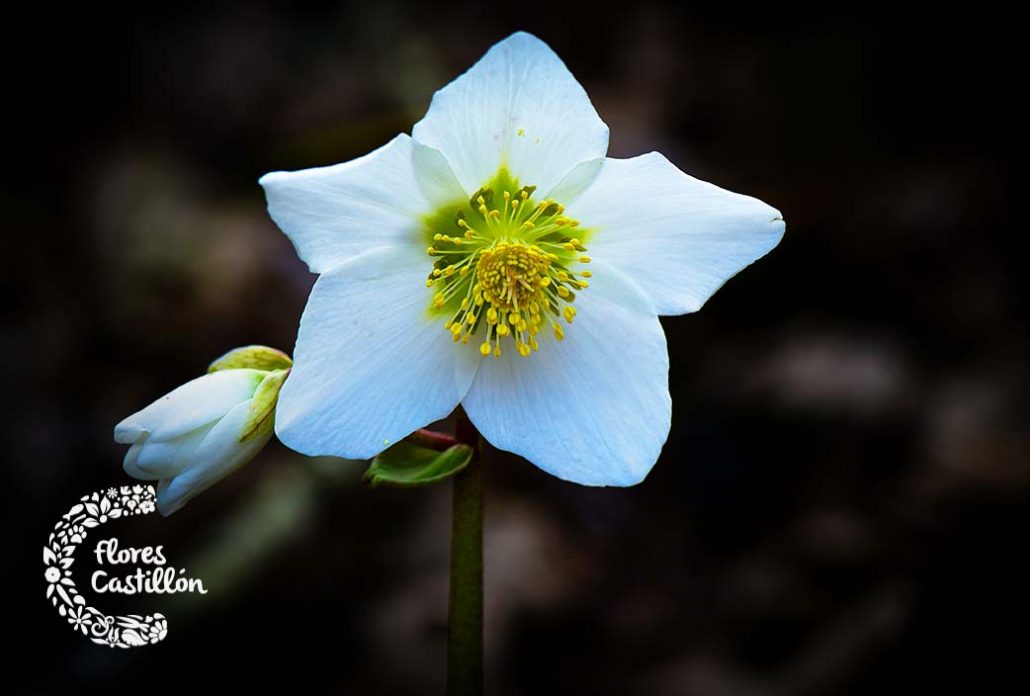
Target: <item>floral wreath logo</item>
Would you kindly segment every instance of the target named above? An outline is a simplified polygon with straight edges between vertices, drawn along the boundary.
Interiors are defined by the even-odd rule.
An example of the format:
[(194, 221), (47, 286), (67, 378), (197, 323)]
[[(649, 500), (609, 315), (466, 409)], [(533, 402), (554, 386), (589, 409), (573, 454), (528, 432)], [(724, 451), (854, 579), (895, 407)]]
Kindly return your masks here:
[(78, 591), (71, 576), (71, 567), (74, 562), (73, 554), (87, 537), (87, 530), (96, 528), (110, 520), (152, 513), (156, 508), (154, 487), (138, 485), (111, 488), (84, 496), (57, 523), (43, 550), (44, 575), (47, 585), (46, 596), (75, 629), (91, 639), (94, 643), (115, 648), (128, 648), (157, 643), (167, 636), (167, 621), (162, 614), (146, 615), (110, 616), (95, 608), (86, 605), (86, 600)]

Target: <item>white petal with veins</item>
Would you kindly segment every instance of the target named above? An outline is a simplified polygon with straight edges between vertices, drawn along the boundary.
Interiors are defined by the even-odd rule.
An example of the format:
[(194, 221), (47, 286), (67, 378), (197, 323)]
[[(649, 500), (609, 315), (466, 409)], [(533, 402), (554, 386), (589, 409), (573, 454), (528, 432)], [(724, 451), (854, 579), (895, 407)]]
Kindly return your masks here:
[(413, 138), (443, 153), (466, 192), (470, 194), (495, 175), (503, 164), (523, 185), (534, 185), (546, 196), (578, 163), (605, 156), (610, 132), (598, 115), (585, 91), (558, 56), (546, 44), (530, 34), (519, 32), (496, 44), (468, 71), (435, 94), (426, 116), (413, 127)]
[(428, 309), (432, 294), (424, 284), (430, 267), (423, 248), (396, 247), (372, 251), (319, 277), (302, 316), (294, 358), (294, 366), (281, 391), (276, 417), (276, 433), (287, 446), (307, 455), (332, 455), (354, 459), (369, 458), (419, 428), (449, 415), (466, 391), (481, 357), (472, 346), (452, 345), (451, 334), (442, 328), (444, 318), (431, 316)]
[(509, 350), (499, 359), (485, 358), (463, 403), (470, 419), (492, 445), (519, 455), (559, 478), (582, 484), (600, 486), (628, 486), (640, 482), (652, 468), (669, 432), (672, 405), (668, 390), (668, 354), (663, 330), (646, 296), (614, 268), (597, 263), (593, 284), (575, 300), (580, 309), (564, 340), (542, 339), (539, 350), (526, 359)]
[(596, 231), (589, 239), (590, 253), (622, 270), (648, 295), (659, 315), (674, 315), (696, 311), (728, 279), (775, 247), (783, 236), (785, 224), (779, 211), (755, 198), (728, 191), (683, 173), (660, 154), (654, 152), (629, 159), (607, 159), (599, 175), (580, 197), (568, 206), (570, 214), (579, 219), (584, 227)]
[[(292, 241), (299, 255), (314, 273), (322, 273), (369, 250), (412, 243), (420, 239), (420, 217), (438, 205), (464, 196), (442, 156), (423, 150), (416, 158), (416, 147), (409, 136), (402, 134), (377, 150), (345, 163), (290, 172), (275, 172), (264, 175), (259, 182), (265, 189), (270, 216)], [(416, 177), (416, 161), (423, 163)]]

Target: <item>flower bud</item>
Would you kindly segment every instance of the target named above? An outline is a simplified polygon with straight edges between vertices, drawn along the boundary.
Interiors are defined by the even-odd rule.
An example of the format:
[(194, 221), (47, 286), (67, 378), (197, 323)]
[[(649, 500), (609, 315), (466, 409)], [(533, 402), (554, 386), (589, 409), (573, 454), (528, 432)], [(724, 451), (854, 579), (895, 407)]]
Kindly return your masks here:
[[(128, 475), (141, 480), (157, 480), (157, 509), (166, 516), (179, 509), (193, 497), (231, 473), (254, 457), (267, 443), (274, 431), (274, 417), (279, 391), (289, 372), (290, 358), (276, 351), (277, 361), (266, 360), (272, 350), (257, 345), (233, 351), (212, 364), (210, 372), (181, 386), (119, 423), (114, 430), (114, 441), (131, 445), (125, 457), (123, 467)], [(262, 369), (235, 366), (256, 364), (277, 369)]]

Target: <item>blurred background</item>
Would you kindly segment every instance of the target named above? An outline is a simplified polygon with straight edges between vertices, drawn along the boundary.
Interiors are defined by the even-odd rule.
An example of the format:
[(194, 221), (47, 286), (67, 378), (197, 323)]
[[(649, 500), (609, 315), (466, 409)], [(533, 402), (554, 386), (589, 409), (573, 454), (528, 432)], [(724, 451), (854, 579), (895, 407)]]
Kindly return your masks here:
[[(155, 515), (104, 530), (129, 545), (163, 545), (172, 563), (205, 580), (207, 595), (91, 597), (96, 607), (167, 614), (171, 633), (160, 646), (121, 652), (94, 646), (75, 633), (44, 598), (38, 550), (61, 515), (84, 493), (128, 482), (110, 430), (120, 419), (204, 370), (210, 360), (236, 345), (259, 342), (290, 350), (312, 277), (268, 217), (257, 178), (266, 171), (332, 164), (367, 153), (421, 118), (432, 94), (510, 32), (526, 28), (550, 43), (584, 85), (612, 132), (610, 155), (624, 157), (658, 149), (689, 174), (773, 203), (788, 220), (782, 245), (727, 285), (696, 315), (663, 319), (672, 353), (673, 433), (648, 480), (628, 490), (589, 489), (561, 482), (502, 452), (489, 455), (486, 540), (487, 646), (489, 693), (782, 695), (878, 693), (951, 687), (982, 693), (1018, 693), (1025, 684), (1027, 570), (1022, 565), (1030, 497), (1027, 287), (1014, 208), (1015, 141), (1018, 39), (1004, 18), (887, 7), (746, 11), (737, 5), (630, 3), (617, 8), (380, 1), (365, 3), (152, 5), (115, 13), (94, 7), (21, 9), (7, 22), (4, 216), (4, 324), (6, 545), (8, 680), (18, 693), (88, 693), (129, 685), (148, 693), (304, 687), (312, 693), (433, 694), (443, 690), (450, 487), (371, 491), (360, 485), (362, 463), (304, 459), (275, 443), (249, 465), (166, 520)], [(82, 559), (79, 585), (88, 584), (89, 558)]]

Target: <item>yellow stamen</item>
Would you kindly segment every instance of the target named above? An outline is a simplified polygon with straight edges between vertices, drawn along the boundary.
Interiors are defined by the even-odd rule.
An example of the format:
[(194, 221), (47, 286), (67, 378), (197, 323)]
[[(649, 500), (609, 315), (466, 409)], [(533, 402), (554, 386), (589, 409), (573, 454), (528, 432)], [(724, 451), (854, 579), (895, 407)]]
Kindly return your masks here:
[[(591, 262), (582, 240), (589, 234), (578, 230), (579, 222), (567, 216), (562, 205), (552, 200), (533, 201), (534, 186), (521, 186), (502, 170), (494, 181), (480, 188), (470, 201), (445, 214), (447, 226), (427, 230), (425, 238), (434, 242), (427, 249), (427, 256), (446, 259), (428, 271), (427, 287), (433, 288), (429, 311), (445, 313), (450, 317), (443, 323), (455, 342), (470, 343), (474, 335), (481, 355), (501, 357), (505, 341), (511, 340), (518, 355), (527, 357), (540, 348), (538, 338), (548, 325), (556, 341), (564, 339), (563, 323), (571, 325), (578, 312), (571, 304), (576, 298), (575, 292), (587, 288), (590, 273), (579, 266)], [(576, 238), (568, 233), (577, 228)]]

